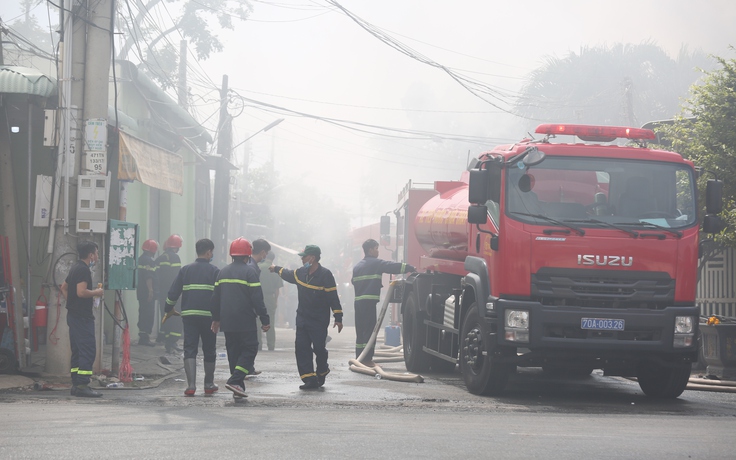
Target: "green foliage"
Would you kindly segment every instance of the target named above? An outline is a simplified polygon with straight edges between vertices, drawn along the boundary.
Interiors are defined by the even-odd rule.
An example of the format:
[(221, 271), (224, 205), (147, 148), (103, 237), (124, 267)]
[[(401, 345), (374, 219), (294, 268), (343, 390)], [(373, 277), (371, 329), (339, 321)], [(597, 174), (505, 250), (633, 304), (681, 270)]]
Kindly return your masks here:
[[(119, 3), (118, 24), (123, 30), (127, 39), (118, 54), (117, 59), (129, 59), (129, 53), (135, 53), (141, 62), (141, 69), (158, 82), (166, 89), (174, 86), (176, 70), (178, 66), (179, 42), (181, 38), (187, 39), (194, 47), (198, 59), (206, 61), (213, 53), (222, 51), (224, 46), (214, 31), (221, 28), (234, 30), (234, 21), (245, 21), (252, 10), (249, 0), (135, 0), (136, 12), (126, 3)], [(164, 25), (154, 18), (169, 18), (168, 22)], [(181, 11), (179, 16), (169, 16), (170, 11)], [(174, 6), (161, 5), (164, 1)]]
[(618, 44), (611, 47), (584, 48), (578, 53), (571, 53), (565, 58), (550, 57), (543, 66), (532, 72), (515, 109), (518, 114), (531, 120), (530, 126), (542, 122), (559, 122), (613, 125), (636, 126), (652, 120), (668, 119), (678, 112), (680, 99), (686, 96), (688, 89), (697, 79), (696, 67), (707, 67), (711, 65), (705, 54), (701, 52), (690, 53), (683, 48), (677, 58), (672, 60), (661, 48), (652, 43), (646, 42), (638, 45)]
[[(713, 171), (724, 183), (724, 211), (720, 216), (729, 224), (727, 229), (715, 238), (719, 243), (736, 248), (736, 174), (736, 59), (715, 58), (721, 68), (705, 73), (702, 85), (693, 86), (690, 96), (683, 105), (682, 112), (671, 125), (662, 126), (659, 130), (672, 145), (672, 150), (680, 153), (708, 171)], [(701, 197), (704, 193), (705, 181), (713, 176), (706, 173), (700, 182)]]

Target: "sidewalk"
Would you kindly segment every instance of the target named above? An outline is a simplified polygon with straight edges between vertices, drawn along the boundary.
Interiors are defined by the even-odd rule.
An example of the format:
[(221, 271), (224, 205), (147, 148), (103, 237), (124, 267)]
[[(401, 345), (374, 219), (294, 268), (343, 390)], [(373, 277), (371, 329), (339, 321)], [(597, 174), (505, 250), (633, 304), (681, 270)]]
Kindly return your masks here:
[[(153, 347), (136, 345), (137, 340), (131, 340), (130, 357), (134, 378), (144, 378), (125, 384), (125, 388), (138, 389), (153, 388), (168, 378), (179, 378), (183, 373), (183, 353), (167, 354), (162, 344)], [(52, 375), (42, 372), (36, 375), (12, 375), (0, 374), (0, 391), (12, 389), (31, 389), (36, 384), (38, 390), (68, 390), (71, 384), (69, 374), (59, 375)], [(355, 331), (353, 327), (345, 327), (340, 335), (330, 325), (329, 334), (333, 340), (328, 344), (328, 348), (340, 348), (353, 349), (355, 341)], [(112, 345), (105, 345), (103, 352), (103, 375), (95, 374), (91, 386), (102, 386), (119, 381), (114, 377), (107, 377), (110, 373)], [(276, 348), (294, 350), (295, 330), (287, 328), (276, 328)], [(226, 352), (224, 333), (218, 333), (217, 341), (218, 364), (227, 363), (227, 359), (222, 354)], [(43, 370), (45, 366), (45, 346), (40, 346), (38, 352), (33, 353), (33, 364)], [(201, 364), (202, 356), (201, 347), (196, 358)], [(179, 340), (179, 347), (184, 346)]]

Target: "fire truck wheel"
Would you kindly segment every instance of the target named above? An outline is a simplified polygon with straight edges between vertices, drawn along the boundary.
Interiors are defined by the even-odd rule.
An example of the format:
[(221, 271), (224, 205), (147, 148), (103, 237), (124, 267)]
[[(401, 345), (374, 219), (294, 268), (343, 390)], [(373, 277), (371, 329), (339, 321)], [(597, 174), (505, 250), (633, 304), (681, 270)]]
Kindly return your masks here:
[(411, 373), (425, 372), (430, 369), (430, 355), (424, 352), (422, 348), (425, 342), (427, 331), (426, 325), (424, 323), (424, 313), (418, 310), (415, 297), (412, 292), (408, 298), (404, 309), (402, 329), (403, 337), (403, 350), (406, 369)]
[(640, 365), (637, 375), (637, 379), (641, 389), (648, 397), (663, 399), (673, 399), (679, 397), (685, 389), (688, 383), (691, 372), (691, 363), (683, 363), (675, 367), (666, 367), (655, 365)]
[(0, 374), (8, 374), (15, 373), (17, 369), (17, 361), (14, 354), (10, 349), (0, 348)]
[[(490, 351), (484, 341), (488, 339), (488, 332), (485, 325), (480, 319), (477, 304), (473, 303), (470, 308), (463, 322), (460, 339), (460, 366), (467, 389), (473, 394), (484, 395), (494, 395), (503, 391), (507, 383), (510, 372), (510, 367), (504, 363), (492, 362), (490, 358)], [(489, 353), (484, 353), (487, 349)]]

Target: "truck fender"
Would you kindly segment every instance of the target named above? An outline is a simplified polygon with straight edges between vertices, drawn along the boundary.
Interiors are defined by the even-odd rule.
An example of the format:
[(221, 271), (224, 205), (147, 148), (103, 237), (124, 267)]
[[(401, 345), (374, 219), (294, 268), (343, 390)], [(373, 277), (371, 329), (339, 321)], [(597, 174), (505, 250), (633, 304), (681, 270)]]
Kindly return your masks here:
[[(479, 306), (479, 312), (482, 317), (485, 311), (485, 304), (491, 291), (487, 265), (485, 260), (479, 257), (467, 256), (463, 267), (468, 271), (464, 279), (465, 287), (473, 290), (475, 296), (475, 300)], [(463, 299), (463, 307), (464, 311), (468, 307)]]

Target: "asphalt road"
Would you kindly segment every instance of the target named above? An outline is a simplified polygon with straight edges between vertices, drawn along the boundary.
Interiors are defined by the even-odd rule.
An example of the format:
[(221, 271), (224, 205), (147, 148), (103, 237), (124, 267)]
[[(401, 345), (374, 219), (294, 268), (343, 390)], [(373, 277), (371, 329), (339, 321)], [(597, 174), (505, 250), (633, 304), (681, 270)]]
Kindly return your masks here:
[[(646, 398), (634, 381), (595, 374), (581, 379), (551, 378), (537, 369), (523, 370), (513, 377), (505, 394), (496, 398), (474, 396), (465, 390), (460, 374), (426, 374), (423, 384), (379, 380), (349, 371), (347, 361), (352, 355), (351, 335), (341, 335), (329, 344), (332, 371), (323, 390), (301, 392), (289, 336), (285, 331), (277, 344), (277, 351), (260, 353), (256, 365), (264, 373), (246, 381), (248, 397), (244, 402), (235, 402), (225, 389), (211, 397), (183, 398), (184, 383), (171, 379), (152, 390), (104, 390), (104, 398), (93, 400), (71, 398), (66, 391), (8, 391), (0, 393), (0, 458), (211, 458), (225, 456), (269, 458), (471, 458), (695, 458), (736, 458), (736, 394), (687, 391), (677, 400), (659, 401)], [(219, 360), (216, 381), (222, 385), (228, 374), (226, 363)], [(385, 364), (386, 369), (403, 373), (403, 363)]]

